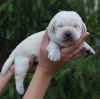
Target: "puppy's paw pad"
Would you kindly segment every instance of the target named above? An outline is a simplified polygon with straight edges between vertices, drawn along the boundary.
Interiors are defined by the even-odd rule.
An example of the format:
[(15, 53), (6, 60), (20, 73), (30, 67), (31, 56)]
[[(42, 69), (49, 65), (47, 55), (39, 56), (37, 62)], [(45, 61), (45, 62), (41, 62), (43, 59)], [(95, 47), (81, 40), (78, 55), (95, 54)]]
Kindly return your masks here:
[(86, 50), (86, 53), (92, 55), (93, 55), (95, 54), (90, 51), (90, 50)]
[(95, 55), (95, 51), (92, 49), (88, 49), (84, 48), (86, 53), (91, 55)]
[(48, 57), (50, 60), (55, 62), (56, 61), (60, 60), (60, 53), (56, 53), (58, 52), (54, 53), (49, 53)]
[(24, 88), (22, 87), (17, 87), (17, 92), (22, 95), (24, 94)]

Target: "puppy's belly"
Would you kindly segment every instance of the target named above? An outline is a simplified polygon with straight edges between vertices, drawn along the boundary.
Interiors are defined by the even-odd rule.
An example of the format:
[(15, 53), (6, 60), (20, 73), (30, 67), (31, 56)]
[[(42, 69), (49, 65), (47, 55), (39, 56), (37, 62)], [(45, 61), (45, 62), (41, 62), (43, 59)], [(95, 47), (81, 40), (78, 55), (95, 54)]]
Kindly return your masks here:
[(33, 54), (37, 56), (36, 61), (37, 63), (39, 60), (40, 47), (41, 45), (42, 39), (44, 35), (45, 31), (40, 31), (42, 32), (39, 32), (30, 36), (21, 42), (14, 50), (14, 55), (15, 57), (19, 55), (29, 58), (33, 55)]

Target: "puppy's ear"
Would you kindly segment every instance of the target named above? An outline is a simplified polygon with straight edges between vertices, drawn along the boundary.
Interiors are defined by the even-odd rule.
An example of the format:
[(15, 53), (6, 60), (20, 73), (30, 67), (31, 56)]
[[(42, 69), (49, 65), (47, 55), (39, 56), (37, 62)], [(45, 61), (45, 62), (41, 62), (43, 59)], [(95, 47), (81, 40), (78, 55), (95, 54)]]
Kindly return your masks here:
[(57, 21), (53, 22), (53, 24), (51, 26), (51, 31), (54, 32), (55, 30), (55, 22)]
[(82, 22), (82, 33), (87, 32), (87, 28), (84, 22)]

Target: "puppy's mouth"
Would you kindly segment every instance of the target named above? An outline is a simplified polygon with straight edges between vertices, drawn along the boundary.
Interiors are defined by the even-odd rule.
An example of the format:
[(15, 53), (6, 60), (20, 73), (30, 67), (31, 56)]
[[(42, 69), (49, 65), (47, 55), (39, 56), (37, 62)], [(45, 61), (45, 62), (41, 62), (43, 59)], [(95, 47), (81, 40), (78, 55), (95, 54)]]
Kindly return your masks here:
[(64, 40), (60, 41), (62, 42), (76, 42), (74, 40), (70, 39), (66, 39)]
[(75, 42), (74, 38), (72, 34), (72, 32), (68, 31), (66, 31), (63, 36), (63, 40), (62, 38), (61, 42)]

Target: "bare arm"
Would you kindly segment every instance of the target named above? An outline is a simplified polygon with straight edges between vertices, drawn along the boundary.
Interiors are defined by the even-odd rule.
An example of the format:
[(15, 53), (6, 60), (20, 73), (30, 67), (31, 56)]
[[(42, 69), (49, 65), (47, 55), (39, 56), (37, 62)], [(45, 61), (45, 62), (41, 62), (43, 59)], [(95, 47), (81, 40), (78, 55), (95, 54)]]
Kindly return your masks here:
[(14, 67), (13, 64), (7, 72), (6, 75), (2, 76), (1, 72), (0, 74), (0, 95), (1, 93), (7, 84), (14, 75)]
[[(0, 95), (10, 80), (13, 78), (14, 74), (14, 64), (12, 64), (7, 72), (4, 76), (0, 73)], [(36, 58), (36, 56), (32, 55), (32, 56), (29, 62), (29, 69), (28, 73), (34, 73), (35, 69), (36, 71), (37, 65), (38, 64), (34, 64), (34, 62)]]
[(52, 78), (52, 76), (48, 75), (47, 75), (41, 71), (39, 67), (41, 66), (38, 66), (35, 73), (33, 78), (23, 98), (24, 99), (43, 99), (45, 93), (47, 89)]

